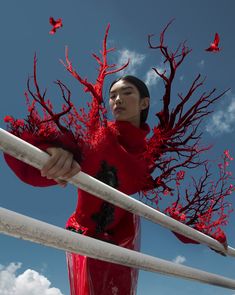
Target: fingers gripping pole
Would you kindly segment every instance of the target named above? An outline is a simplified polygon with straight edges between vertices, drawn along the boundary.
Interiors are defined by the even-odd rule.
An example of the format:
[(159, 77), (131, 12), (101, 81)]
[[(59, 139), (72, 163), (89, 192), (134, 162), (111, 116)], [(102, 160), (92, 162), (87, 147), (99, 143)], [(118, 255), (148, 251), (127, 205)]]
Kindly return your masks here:
[[(151, 221), (161, 225), (173, 231), (188, 237), (199, 242), (199, 243), (204, 244), (214, 249), (225, 253), (231, 256), (235, 256), (235, 249), (229, 246), (226, 252), (223, 246), (219, 242), (212, 238), (179, 222), (152, 208), (107, 185), (96, 179), (80, 171), (77, 175), (70, 179), (70, 183), (104, 200)], [(26, 142), (4, 130), (0, 128), (0, 149), (9, 154), (39, 169), (45, 164), (49, 157), (49, 155), (36, 147)]]
[(222, 276), (210, 273), (157, 258), (131, 250), (110, 244), (66, 230), (58, 227), (17, 213), (0, 207), (0, 232), (4, 233), (8, 235), (27, 240), (62, 250), (88, 256), (97, 259), (119, 264), (144, 270), (163, 274), (196, 281), (231, 289), (235, 289), (235, 280), (230, 279)]

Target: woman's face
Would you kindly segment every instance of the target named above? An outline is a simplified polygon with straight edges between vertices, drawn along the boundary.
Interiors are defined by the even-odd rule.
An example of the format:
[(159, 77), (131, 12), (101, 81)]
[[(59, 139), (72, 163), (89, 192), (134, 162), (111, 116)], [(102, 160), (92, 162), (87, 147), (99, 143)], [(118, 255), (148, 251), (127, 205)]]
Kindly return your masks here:
[(120, 80), (111, 87), (110, 92), (109, 104), (114, 117), (117, 120), (123, 121), (127, 121), (131, 123), (138, 128), (140, 125), (140, 114), (142, 110), (148, 107), (149, 102), (149, 98), (140, 98), (140, 94), (136, 86), (128, 81)]

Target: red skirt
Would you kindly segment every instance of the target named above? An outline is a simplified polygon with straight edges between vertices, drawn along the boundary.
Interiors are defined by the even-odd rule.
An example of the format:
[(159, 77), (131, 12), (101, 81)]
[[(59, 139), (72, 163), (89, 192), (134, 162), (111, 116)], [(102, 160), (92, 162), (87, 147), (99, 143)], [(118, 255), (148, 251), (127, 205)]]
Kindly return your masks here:
[[(138, 270), (133, 268), (107, 262), (72, 253), (67, 253), (67, 261), (70, 285), (71, 295), (135, 295), (136, 293), (138, 277)], [(119, 246), (138, 251), (140, 247), (140, 221), (137, 216), (133, 215), (133, 221), (135, 229), (135, 233), (132, 232), (131, 236), (127, 237), (118, 243)], [(133, 223), (132, 228), (133, 230)]]

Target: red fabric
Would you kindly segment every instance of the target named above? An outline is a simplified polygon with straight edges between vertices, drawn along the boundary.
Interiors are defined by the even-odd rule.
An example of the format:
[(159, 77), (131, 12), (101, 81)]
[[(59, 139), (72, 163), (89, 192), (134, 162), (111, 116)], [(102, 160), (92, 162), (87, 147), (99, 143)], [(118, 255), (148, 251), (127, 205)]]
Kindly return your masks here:
[[(148, 174), (147, 167), (143, 159), (140, 158), (140, 153), (143, 152), (145, 142), (144, 138), (147, 132), (133, 126), (129, 123), (125, 122), (117, 122), (114, 124), (110, 124), (107, 131), (104, 127), (104, 132), (99, 132), (98, 141), (94, 140), (93, 145), (88, 146), (86, 150), (84, 150), (84, 160), (81, 165), (82, 167), (82, 171), (94, 177), (99, 172), (102, 161), (107, 162), (110, 167), (115, 167), (119, 184), (118, 189), (123, 192), (130, 195), (135, 193), (141, 190), (145, 183), (147, 172)], [(91, 235), (93, 235), (95, 225), (94, 221), (90, 219), (91, 212), (96, 212), (97, 210), (103, 202), (102, 200), (80, 190), (76, 212), (76, 218), (80, 225), (84, 225), (88, 227)], [(119, 223), (120, 219), (126, 214), (125, 210), (119, 208), (115, 208), (115, 217), (113, 222), (108, 229), (110, 230)], [(89, 202), (89, 208), (87, 205)]]
[[(71, 295), (96, 295), (101, 294), (108, 295), (112, 294), (131, 295), (136, 294), (137, 281), (138, 277), (138, 270), (116, 264), (114, 264), (71, 253), (67, 253), (67, 260), (69, 272)], [(133, 215), (132, 216), (132, 220), (123, 219), (124, 222), (115, 230), (120, 233), (124, 231), (122, 239), (119, 237), (118, 245), (124, 247), (131, 249), (139, 250), (139, 239), (140, 235), (139, 230), (139, 218)], [(124, 224), (125, 220), (130, 222), (130, 226), (126, 223)]]
[[(40, 171), (37, 169), (13, 157), (9, 155), (4, 153), (4, 157), (6, 162), (10, 168), (11, 168), (18, 178), (24, 182), (33, 186), (41, 187), (45, 187), (58, 184), (54, 181), (55, 180), (49, 179), (45, 178), (47, 177), (42, 177)], [(37, 145), (40, 149), (45, 150), (50, 145)]]
[[(82, 152), (83, 158), (81, 165), (83, 171), (103, 181), (109, 180), (112, 186), (128, 194), (138, 193), (145, 184), (146, 176), (148, 172), (148, 168), (144, 160), (141, 155), (145, 148), (145, 137), (149, 131), (148, 125), (143, 125), (141, 129), (135, 127), (127, 122), (109, 122), (108, 127), (104, 127), (97, 131), (89, 145), (84, 146)], [(68, 229), (75, 231), (118, 245), (131, 249), (139, 250), (139, 218), (128, 212), (122, 209), (109, 204), (81, 190), (78, 190), (78, 201), (76, 211), (69, 219), (66, 225)], [(136, 294), (138, 271), (134, 269), (93, 259), (75, 254), (67, 253), (67, 257), (71, 290), (71, 295), (108, 295), (113, 294), (132, 295)], [(6, 161), (20, 179), (27, 183), (36, 186), (46, 186), (55, 184), (54, 180), (48, 180), (40, 175), (39, 171), (5, 154)], [(29, 136), (25, 139), (39, 147), (44, 148), (50, 146), (59, 145), (57, 140), (41, 141)], [(69, 148), (77, 158), (81, 151)], [(60, 142), (65, 149), (65, 139)]]
[[(55, 146), (63, 148), (71, 152), (79, 163), (81, 162), (81, 148), (76, 144), (75, 144), (71, 133), (64, 134), (58, 135), (52, 138), (48, 138), (36, 136), (25, 132), (21, 135), (21, 139), (22, 139), (41, 149), (45, 151), (49, 147)], [(33, 186), (44, 187), (58, 184), (53, 180), (47, 179), (46, 177), (42, 177), (39, 170), (7, 154), (4, 154), (4, 157), (7, 163), (16, 175), (18, 177), (24, 182)]]
[[(128, 194), (132, 194), (140, 191), (146, 179), (147, 169), (144, 159), (140, 157), (145, 148), (145, 137), (149, 130), (146, 124), (142, 129), (136, 128), (129, 123), (120, 121), (114, 123), (110, 122), (108, 128), (104, 128), (98, 131), (94, 136), (92, 143), (84, 149), (84, 160), (82, 163), (82, 171), (99, 179), (101, 167), (103, 162), (107, 163), (107, 169), (113, 170), (118, 182), (115, 187), (119, 190)], [(67, 253), (67, 257), (69, 272), (76, 276), (76, 279), (70, 275), (71, 295), (98, 295), (102, 294), (106, 295), (113, 294), (132, 295), (136, 294), (138, 271), (128, 267), (100, 261), (74, 254)], [(75, 212), (68, 221), (66, 227), (82, 231), (84, 235), (91, 236), (126, 248), (139, 250), (139, 218), (128, 212), (115, 206), (111, 207), (111, 217), (101, 232), (97, 231), (97, 222), (93, 217), (101, 212), (104, 201), (91, 195), (79, 189), (79, 194), (77, 207)]]
[(225, 234), (221, 228), (219, 227), (216, 231), (212, 236), (212, 237), (218, 241), (223, 244), (226, 244), (227, 243), (227, 239)]
[[(108, 127), (103, 127), (95, 133), (89, 145), (84, 145), (83, 149), (74, 144), (67, 135), (59, 138), (47, 140), (25, 135), (24, 139), (43, 149), (52, 146), (60, 146), (71, 151), (77, 159), (81, 160), (81, 152), (82, 154), (82, 161), (80, 161), (82, 171), (107, 183), (107, 179), (112, 180), (108, 184), (129, 195), (136, 193), (146, 186), (146, 180), (149, 179), (148, 168), (146, 162), (142, 156), (146, 146), (145, 138), (149, 131), (148, 125), (143, 125), (142, 128), (137, 128), (127, 122), (118, 121), (116, 122), (109, 122)], [(131, 249), (139, 250), (139, 218), (132, 214), (122, 209), (109, 204), (98, 198), (82, 190), (78, 190), (78, 200), (76, 210), (67, 221), (66, 228), (84, 235), (90, 236), (110, 243)], [(137, 270), (127, 267), (97, 260), (71, 253), (67, 253), (67, 260), (69, 272), (69, 277), (71, 289), (71, 295), (108, 295), (112, 294), (131, 295), (136, 294), (136, 290), (138, 274)], [(5, 154), (6, 161), (20, 179), (27, 183), (37, 186), (45, 186), (57, 184), (53, 181), (41, 176), (38, 170)], [(176, 233), (174, 233), (179, 240), (185, 243), (199, 243), (188, 238)]]
[[(208, 234), (206, 235), (210, 236), (218, 241), (223, 244), (225, 244), (227, 241), (225, 233), (220, 229), (222, 228), (218, 228), (218, 230), (213, 234), (212, 235)], [(200, 244), (200, 243), (187, 237), (182, 235), (175, 232), (172, 233), (182, 242), (188, 244), (188, 243), (193, 244)]]
[(200, 244), (200, 243), (187, 237), (182, 235), (175, 232), (172, 233), (182, 242), (188, 244), (188, 243), (193, 244)]

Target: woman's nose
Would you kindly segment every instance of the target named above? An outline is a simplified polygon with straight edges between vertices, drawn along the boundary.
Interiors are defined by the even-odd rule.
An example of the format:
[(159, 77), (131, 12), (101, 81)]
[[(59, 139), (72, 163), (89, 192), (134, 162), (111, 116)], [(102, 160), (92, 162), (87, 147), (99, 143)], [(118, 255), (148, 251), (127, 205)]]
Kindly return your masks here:
[(121, 95), (117, 95), (116, 99), (115, 100), (116, 104), (122, 104), (122, 100), (120, 96)]

